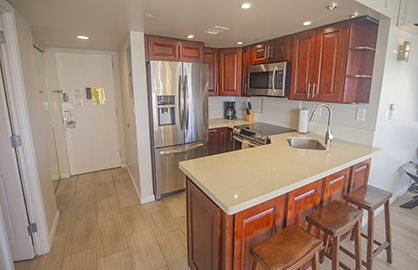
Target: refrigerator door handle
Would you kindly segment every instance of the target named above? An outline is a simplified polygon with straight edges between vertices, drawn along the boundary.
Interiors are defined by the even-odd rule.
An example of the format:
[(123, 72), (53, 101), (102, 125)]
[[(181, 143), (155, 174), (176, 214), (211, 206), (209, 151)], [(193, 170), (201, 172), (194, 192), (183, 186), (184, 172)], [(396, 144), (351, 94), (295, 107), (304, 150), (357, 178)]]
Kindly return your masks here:
[(184, 79), (185, 81), (184, 85), (185, 89), (185, 129), (188, 130), (189, 122), (189, 100), (188, 83), (187, 76), (186, 74)]
[(183, 76), (179, 75), (179, 84), (178, 88), (179, 91), (178, 96), (179, 94), (178, 101), (179, 115), (180, 123), (180, 127), (181, 131), (183, 131), (184, 109), (184, 102), (183, 91), (182, 77)]
[(188, 152), (196, 149), (201, 147), (205, 147), (205, 144), (203, 143), (190, 147), (187, 147), (183, 149), (178, 150), (164, 151), (160, 151), (160, 154), (163, 155), (176, 154)]

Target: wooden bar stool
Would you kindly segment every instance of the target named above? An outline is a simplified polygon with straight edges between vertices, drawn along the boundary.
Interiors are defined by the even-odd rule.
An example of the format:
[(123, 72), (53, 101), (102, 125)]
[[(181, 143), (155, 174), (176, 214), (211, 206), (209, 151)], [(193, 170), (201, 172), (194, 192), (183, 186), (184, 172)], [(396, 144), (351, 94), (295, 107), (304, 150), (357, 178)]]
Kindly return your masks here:
[[(389, 201), (393, 194), (369, 185), (365, 185), (345, 195), (344, 198), (346, 201), (355, 205), (360, 209), (364, 209), (368, 211), (368, 226), (367, 235), (362, 233), (361, 235), (367, 239), (367, 262), (363, 261), (363, 265), (369, 270), (373, 269), (373, 258), (385, 249), (387, 254), (387, 262), (392, 263), (391, 235), (390, 224)], [(375, 210), (381, 206), (384, 205), (385, 217), (385, 226), (386, 240), (383, 244), (374, 239), (374, 220)], [(373, 252), (373, 244), (379, 245)]]
[[(320, 262), (322, 263), (325, 255), (332, 260), (332, 270), (337, 270), (340, 266), (345, 269), (351, 269), (340, 261), (339, 262), (340, 241), (343, 234), (353, 229), (353, 233), (355, 234), (355, 251), (356, 269), (361, 269), (362, 262), (361, 255), (361, 237), (360, 235), (361, 231), (360, 224), (362, 217), (362, 211), (354, 208), (345, 204), (340, 201), (334, 200), (322, 208), (308, 215), (306, 219), (308, 222), (308, 232), (310, 232), (313, 225), (325, 233), (324, 241), (325, 245), (325, 248), (321, 256)], [(331, 255), (326, 253), (328, 248), (330, 237), (332, 240)], [(341, 247), (342, 252), (346, 250)]]
[(294, 223), (269, 238), (251, 247), (250, 252), (254, 259), (252, 269), (254, 270), (258, 269), (260, 265), (266, 270), (295, 270), (300, 268), (311, 259), (312, 265), (312, 270), (319, 270), (319, 253), (323, 248), (322, 241)]

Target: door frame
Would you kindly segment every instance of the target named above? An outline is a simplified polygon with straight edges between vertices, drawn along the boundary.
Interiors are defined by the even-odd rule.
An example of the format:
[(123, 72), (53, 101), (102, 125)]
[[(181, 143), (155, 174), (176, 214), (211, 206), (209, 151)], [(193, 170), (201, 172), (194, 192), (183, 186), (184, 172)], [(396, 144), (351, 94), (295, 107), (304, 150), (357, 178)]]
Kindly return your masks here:
[[(49, 252), (51, 246), (44, 208), (41, 189), (35, 154), (34, 145), (29, 118), (21, 63), (20, 58), (15, 19), (14, 8), (5, 0), (0, 0), (0, 17), (3, 22), (4, 28), (4, 36), (6, 43), (1, 45), (1, 50), (4, 68), (4, 78), (8, 96), (8, 103), (12, 117), (11, 122), (16, 133), (20, 135), (22, 144), (18, 149), (17, 154), (19, 162), (21, 178), (26, 204), (29, 219), (32, 223), (36, 222), (38, 231), (32, 235), (34, 244), (35, 254), (42, 255)], [(3, 254), (6, 258), (8, 254)], [(2, 252), (7, 253), (7, 251)]]

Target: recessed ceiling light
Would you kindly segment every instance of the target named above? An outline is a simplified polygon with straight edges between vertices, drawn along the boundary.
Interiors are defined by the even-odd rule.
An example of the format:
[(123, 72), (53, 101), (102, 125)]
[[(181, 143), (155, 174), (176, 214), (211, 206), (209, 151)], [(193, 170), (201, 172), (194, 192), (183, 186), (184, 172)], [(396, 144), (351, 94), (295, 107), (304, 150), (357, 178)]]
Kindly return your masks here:
[(337, 8), (337, 3), (333, 2), (333, 3), (327, 6), (328, 11), (329, 10), (333, 10)]
[(353, 19), (358, 17), (360, 15), (358, 14), (360, 13), (356, 12), (353, 14), (349, 15), (349, 17)]
[(152, 18), (154, 16), (152, 14), (148, 13), (143, 15), (145, 16), (144, 17), (148, 18)]
[(238, 45), (242, 45), (244, 43), (242, 42), (237, 42)]
[(187, 36), (187, 38), (192, 39), (194, 38), (194, 35), (191, 35), (191, 34)]
[(253, 3), (247, 3), (249, 2), (241, 4), (241, 8), (243, 9), (247, 9), (251, 8), (252, 4)]
[(79, 39), (81, 39), (86, 40), (90, 38), (87, 36), (80, 36), (82, 35), (76, 37)]
[(307, 26), (312, 24), (312, 21), (306, 21), (302, 23), (304, 24), (302, 25)]

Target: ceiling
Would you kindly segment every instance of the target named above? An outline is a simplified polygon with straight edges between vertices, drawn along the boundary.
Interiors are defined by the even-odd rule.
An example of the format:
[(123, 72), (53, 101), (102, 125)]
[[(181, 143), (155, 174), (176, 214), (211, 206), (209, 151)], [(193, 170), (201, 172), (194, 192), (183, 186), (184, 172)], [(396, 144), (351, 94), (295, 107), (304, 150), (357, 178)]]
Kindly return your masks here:
[[(326, 0), (154, 0), (7, 0), (32, 26), (33, 36), (46, 47), (51, 47), (117, 51), (121, 45), (129, 36), (129, 31), (135, 31), (164, 36), (187, 39), (187, 35), (191, 34), (195, 36), (194, 40), (204, 42), (206, 46), (215, 47), (237, 47), (236, 42), (243, 41), (243, 46), (338, 21), (348, 19), (350, 14), (357, 12), (361, 15), (370, 15), (381, 20), (380, 15), (354, 0), (342, 0), (338, 1)], [(202, 32), (214, 26), (223, 26), (231, 29), (216, 35), (210, 35)], [(252, 2), (252, 8), (245, 10), (241, 9), (240, 5), (245, 2)], [(333, 10), (327, 10), (326, 5), (336, 2), (339, 6)], [(80, 40), (76, 38), (77, 34), (89, 36), (89, 40)], [(308, 26), (301, 25), (305, 21), (313, 21), (312, 25)], [(147, 13), (153, 14), (152, 18), (143, 17)]]

